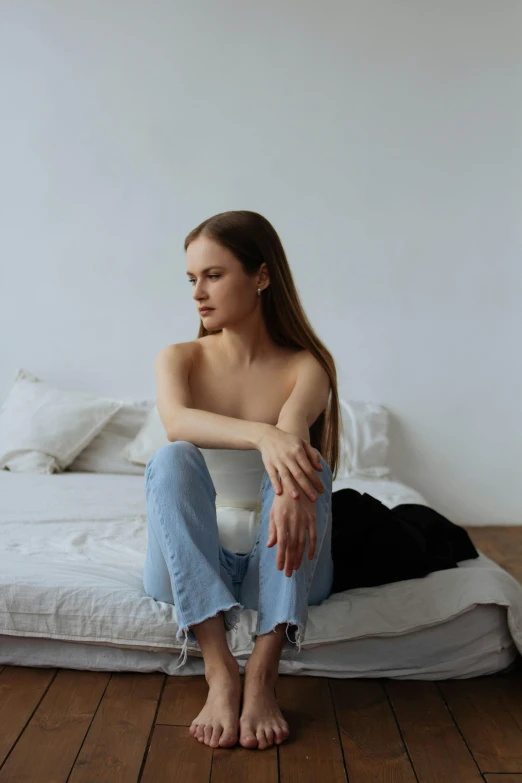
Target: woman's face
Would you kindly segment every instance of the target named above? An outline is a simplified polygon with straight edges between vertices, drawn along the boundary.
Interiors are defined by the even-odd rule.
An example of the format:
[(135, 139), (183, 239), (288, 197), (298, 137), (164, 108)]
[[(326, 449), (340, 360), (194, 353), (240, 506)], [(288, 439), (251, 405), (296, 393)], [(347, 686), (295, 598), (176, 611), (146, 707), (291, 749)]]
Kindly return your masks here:
[(236, 324), (252, 312), (257, 305), (257, 276), (246, 276), (243, 266), (230, 251), (212, 240), (201, 235), (190, 243), (186, 252), (188, 285), (192, 287), (192, 296), (199, 311), (204, 306), (214, 309), (201, 316), (203, 324), (209, 330), (219, 329)]

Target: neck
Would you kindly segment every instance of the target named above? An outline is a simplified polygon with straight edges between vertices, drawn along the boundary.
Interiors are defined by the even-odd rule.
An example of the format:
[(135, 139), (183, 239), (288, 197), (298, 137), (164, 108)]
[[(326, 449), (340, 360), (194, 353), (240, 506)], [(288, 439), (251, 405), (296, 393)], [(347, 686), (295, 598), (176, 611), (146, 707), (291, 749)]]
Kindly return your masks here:
[(260, 309), (256, 309), (252, 314), (244, 319), (240, 323), (223, 328), (219, 334), (220, 346), (229, 363), (234, 366), (247, 368), (260, 359), (272, 353), (274, 349), (274, 345), (267, 331)]

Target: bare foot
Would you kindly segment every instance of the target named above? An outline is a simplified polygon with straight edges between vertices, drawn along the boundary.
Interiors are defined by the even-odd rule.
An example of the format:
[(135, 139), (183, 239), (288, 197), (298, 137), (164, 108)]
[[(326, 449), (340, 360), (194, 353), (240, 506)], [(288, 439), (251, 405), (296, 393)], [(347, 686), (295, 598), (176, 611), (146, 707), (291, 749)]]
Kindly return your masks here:
[(289, 735), (289, 727), (278, 706), (275, 694), (275, 684), (277, 676), (269, 676), (265, 673), (253, 670), (248, 671), (248, 663), (245, 667), (244, 691), (242, 712), (239, 720), (240, 734), (239, 740), (241, 745), (246, 748), (257, 748), (263, 750), (274, 744), (281, 744)]
[(239, 667), (236, 661), (232, 660), (229, 664), (204, 672), (209, 686), (209, 693), (204, 707), (192, 723), (189, 730), (192, 735), (201, 742), (212, 747), (230, 747), (236, 744), (238, 740), (238, 721), (241, 692), (241, 683), (239, 675)]

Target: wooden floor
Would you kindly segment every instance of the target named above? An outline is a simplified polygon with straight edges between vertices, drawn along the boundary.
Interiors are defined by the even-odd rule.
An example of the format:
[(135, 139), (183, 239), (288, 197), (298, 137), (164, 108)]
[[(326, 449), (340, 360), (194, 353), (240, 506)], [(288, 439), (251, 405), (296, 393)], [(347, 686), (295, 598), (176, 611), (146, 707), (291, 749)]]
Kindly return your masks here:
[[(97, 672), (4, 666), (0, 673), (0, 783), (163, 783), (167, 781), (227, 783), (307, 783), (385, 783), (522, 783), (522, 669), (520, 656), (512, 672), (466, 680), (424, 681), (401, 681), (389, 679), (334, 679), (280, 676), (277, 695), (293, 736), (281, 746), (262, 751), (240, 748), (212, 750), (191, 737), (187, 728), (204, 703), (207, 685), (202, 677), (169, 677), (159, 673), (145, 674)], [(522, 582), (522, 528), (466, 528), (478, 549), (493, 559)]]

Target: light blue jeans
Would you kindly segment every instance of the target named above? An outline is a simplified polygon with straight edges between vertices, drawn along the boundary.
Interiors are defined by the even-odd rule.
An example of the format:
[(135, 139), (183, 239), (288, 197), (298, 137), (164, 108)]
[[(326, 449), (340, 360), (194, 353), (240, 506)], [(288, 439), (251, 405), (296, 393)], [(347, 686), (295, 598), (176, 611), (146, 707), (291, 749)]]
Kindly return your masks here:
[(174, 441), (158, 449), (147, 462), (145, 473), (148, 539), (143, 581), (145, 592), (154, 599), (175, 605), (178, 628), (176, 640), (185, 637), (177, 668), (186, 662), (188, 641), (197, 647), (197, 641), (190, 626), (223, 612), (226, 631), (237, 626), (242, 608), (257, 610), (257, 625), (252, 637), (273, 631), (278, 624), (286, 622), (286, 638), (283, 651), (294, 657), (300, 650), (308, 616), (308, 605), (318, 605), (330, 595), (333, 579), (333, 564), (331, 554), (331, 508), (332, 478), (331, 469), (320, 454), (323, 471), (316, 471), (325, 487), (324, 493), (318, 493), (315, 501), (317, 542), (313, 560), (308, 560), (308, 539), (299, 569), (290, 578), (276, 568), (277, 544), (267, 549), (270, 511), (275, 493), (266, 469), (260, 488), (261, 510), (257, 541), (248, 554), (237, 554), (219, 544), (215, 499), (216, 491), (203, 455), (195, 445), (186, 441)]

